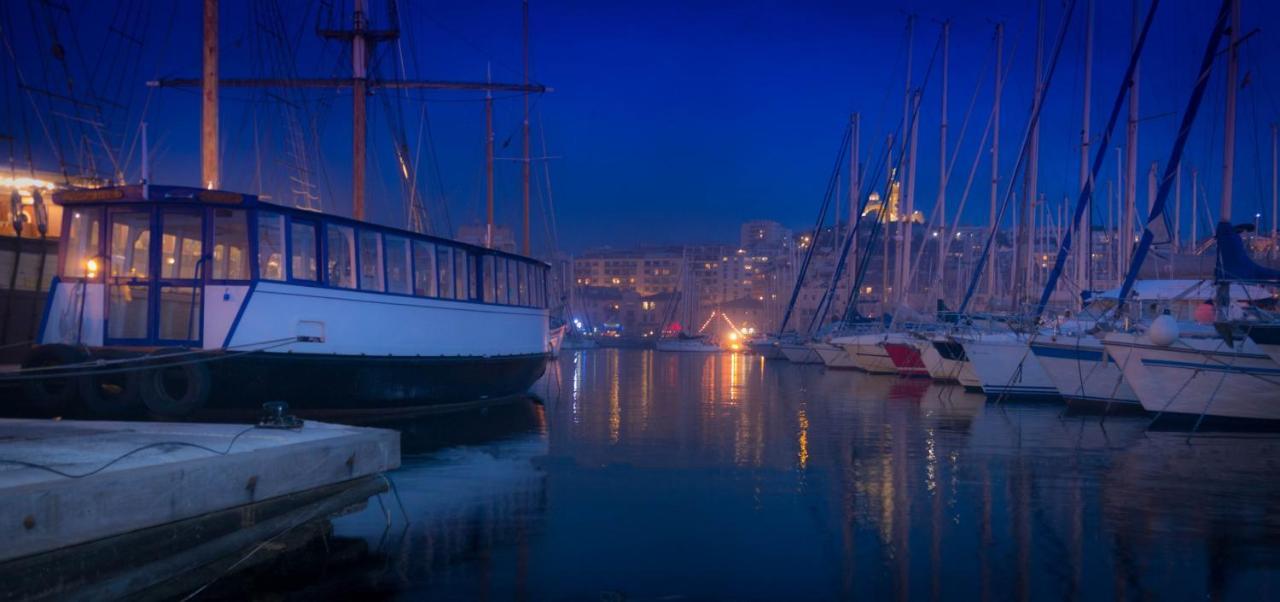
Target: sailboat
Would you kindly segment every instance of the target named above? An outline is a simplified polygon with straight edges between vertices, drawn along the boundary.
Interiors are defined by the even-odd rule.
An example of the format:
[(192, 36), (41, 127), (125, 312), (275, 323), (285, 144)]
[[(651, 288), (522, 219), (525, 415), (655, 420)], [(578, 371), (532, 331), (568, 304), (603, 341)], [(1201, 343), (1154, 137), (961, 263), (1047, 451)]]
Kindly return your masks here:
[[(1202, 62), (1202, 73), (1208, 73), (1221, 38), (1229, 37), (1224, 138), (1224, 172), (1219, 224), (1216, 229), (1217, 261), (1214, 274), (1217, 290), (1212, 308), (1217, 337), (1195, 338), (1181, 336), (1178, 322), (1170, 315), (1159, 316), (1145, 332), (1108, 334), (1103, 341), (1107, 352), (1116, 360), (1142, 405), (1147, 411), (1209, 417), (1280, 420), (1280, 407), (1275, 388), (1280, 379), (1280, 365), (1250, 337), (1254, 326), (1270, 327), (1279, 321), (1275, 315), (1263, 313), (1254, 303), (1232, 303), (1230, 287), (1237, 282), (1280, 284), (1280, 271), (1258, 266), (1248, 255), (1238, 229), (1228, 221), (1231, 217), (1235, 126), (1235, 98), (1238, 85), (1238, 50), (1240, 15), (1238, 0), (1224, 0)], [(1163, 185), (1136, 251), (1121, 293), (1127, 292), (1161, 225), (1167, 188)], [(1195, 93), (1201, 95), (1207, 78), (1202, 77)]]
[[(266, 401), (284, 400), (299, 412), (357, 414), (385, 417), (411, 411), (510, 398), (524, 393), (543, 374), (551, 349), (548, 337), (548, 265), (531, 257), (363, 220), (364, 178), (364, 93), (370, 83), (365, 71), (369, 47), (391, 34), (369, 29), (363, 0), (355, 3), (355, 30), (342, 32), (353, 44), (354, 79), (340, 82), (355, 86), (354, 219), (274, 204), (253, 195), (207, 187), (153, 185), (144, 165), (142, 184), (58, 192), (53, 200), (65, 209), (57, 273), (39, 329), (38, 342), (22, 366), (27, 373), (44, 376), (25, 380), (28, 397), (57, 412), (79, 400), (102, 416), (125, 416), (145, 409), (160, 417), (184, 417), (203, 410), (256, 410)], [(205, 39), (206, 70), (202, 135), (202, 181), (218, 182), (216, 11), (206, 11), (206, 31), (216, 35)], [(542, 90), (539, 85), (467, 84), (468, 89)]]

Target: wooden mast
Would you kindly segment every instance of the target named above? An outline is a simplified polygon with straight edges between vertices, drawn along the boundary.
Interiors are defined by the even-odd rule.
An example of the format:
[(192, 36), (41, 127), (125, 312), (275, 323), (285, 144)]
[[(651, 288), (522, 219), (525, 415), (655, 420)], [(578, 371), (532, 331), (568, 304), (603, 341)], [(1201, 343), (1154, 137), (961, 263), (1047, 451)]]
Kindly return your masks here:
[(219, 51), (218, 30), (218, 0), (204, 0), (203, 20), (202, 76), (200, 83), (202, 98), (201, 144), (201, 184), (210, 189), (217, 188), (220, 183), (220, 176), (218, 146), (219, 139), (218, 74)]
[(486, 92), (484, 105), (485, 113), (485, 161), (486, 195), (486, 215), (485, 246), (492, 249), (494, 230), (494, 142), (493, 119), (493, 100), (491, 92)]
[(353, 110), (352, 165), (352, 213), (354, 219), (363, 220), (365, 213), (366, 148), (367, 138), (366, 108), (368, 85), (367, 71), (368, 61), (367, 56), (368, 46), (365, 35), (368, 29), (367, 10), (367, 0), (356, 0), (353, 12), (353, 29), (351, 33), (352, 51), (352, 106)]
[[(530, 189), (531, 167), (530, 149), (531, 145), (529, 104), (529, 95), (527, 91), (523, 92), (522, 157), (522, 253), (528, 257), (531, 252), (530, 225)], [(530, 81), (529, 17), (529, 7), (528, 0), (523, 0), (522, 7), (523, 84), (527, 87)]]

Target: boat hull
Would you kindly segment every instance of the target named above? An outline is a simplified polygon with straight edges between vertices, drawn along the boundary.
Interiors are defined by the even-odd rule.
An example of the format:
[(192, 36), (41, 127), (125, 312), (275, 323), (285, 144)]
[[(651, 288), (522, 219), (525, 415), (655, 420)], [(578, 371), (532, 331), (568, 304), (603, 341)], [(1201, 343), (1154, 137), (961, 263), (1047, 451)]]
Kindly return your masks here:
[(822, 363), (821, 359), (816, 352), (805, 343), (784, 342), (777, 345), (781, 352), (788, 361), (799, 364), (805, 364)]
[(843, 348), (852, 360), (856, 368), (872, 374), (896, 374), (897, 370), (881, 343), (885, 337), (881, 334), (866, 334), (840, 338), (831, 342)]
[(1031, 342), (1030, 347), (1038, 362), (1066, 402), (1074, 408), (1087, 409), (1106, 409), (1110, 406), (1126, 407), (1130, 409), (1141, 408), (1136, 394), (1125, 380), (1121, 368), (1107, 353), (1100, 340), (1091, 335), (1079, 336), (1059, 336), (1042, 338)]
[(886, 341), (883, 345), (886, 352), (889, 356), (898, 374), (903, 376), (914, 377), (928, 377), (929, 373), (924, 363), (919, 349), (914, 341)]
[(1280, 366), (1247, 338), (1229, 346), (1221, 339), (1181, 339), (1168, 346), (1154, 345), (1145, 335), (1109, 334), (1104, 340), (1104, 346), (1120, 367), (1145, 410), (1153, 412), (1251, 419), (1280, 420), (1280, 397), (1273, 383), (1280, 381)]
[(956, 382), (964, 386), (967, 391), (981, 392), (981, 383), (964, 353), (963, 347), (960, 343), (946, 338), (932, 340), (921, 347), (921, 356), (930, 377), (939, 382)]
[(832, 369), (857, 369), (853, 360), (842, 347), (828, 343), (813, 343), (813, 349), (819, 356), (826, 367)]
[(982, 389), (987, 395), (1018, 399), (1056, 400), (1060, 399), (1057, 389), (1032, 353), (1026, 341), (1021, 339), (1002, 336), (970, 340), (963, 343), (966, 355), (981, 383)]

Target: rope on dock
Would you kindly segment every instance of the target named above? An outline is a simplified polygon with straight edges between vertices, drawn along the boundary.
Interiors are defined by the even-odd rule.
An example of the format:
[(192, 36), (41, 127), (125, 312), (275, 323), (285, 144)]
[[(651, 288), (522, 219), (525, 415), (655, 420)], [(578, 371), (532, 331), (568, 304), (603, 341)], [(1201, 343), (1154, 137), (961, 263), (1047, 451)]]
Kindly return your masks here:
[(135, 454), (148, 449), (159, 447), (171, 446), (190, 447), (206, 451), (219, 456), (227, 456), (239, 438), (257, 427), (255, 424), (240, 431), (233, 437), (224, 450), (219, 450), (200, 444), (181, 441), (163, 441), (150, 443), (133, 449), (116, 457), (95, 469), (82, 473), (69, 473), (50, 466), (32, 462), (0, 458), (0, 464), (12, 465), (45, 471), (68, 478), (75, 479), (83, 478), (94, 475), (119, 462)]

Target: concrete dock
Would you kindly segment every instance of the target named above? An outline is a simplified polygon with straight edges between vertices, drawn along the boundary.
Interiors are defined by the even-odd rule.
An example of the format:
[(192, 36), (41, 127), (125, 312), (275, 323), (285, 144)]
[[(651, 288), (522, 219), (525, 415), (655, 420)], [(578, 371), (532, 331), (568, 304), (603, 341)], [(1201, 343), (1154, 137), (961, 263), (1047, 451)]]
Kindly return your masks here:
[(387, 487), (380, 475), (399, 466), (399, 432), (311, 422), (296, 430), (265, 429), (245, 425), (0, 419), (0, 539), (0, 600), (85, 595), (96, 598), (130, 596), (210, 564), (305, 523), (325, 519), (361, 504)]

